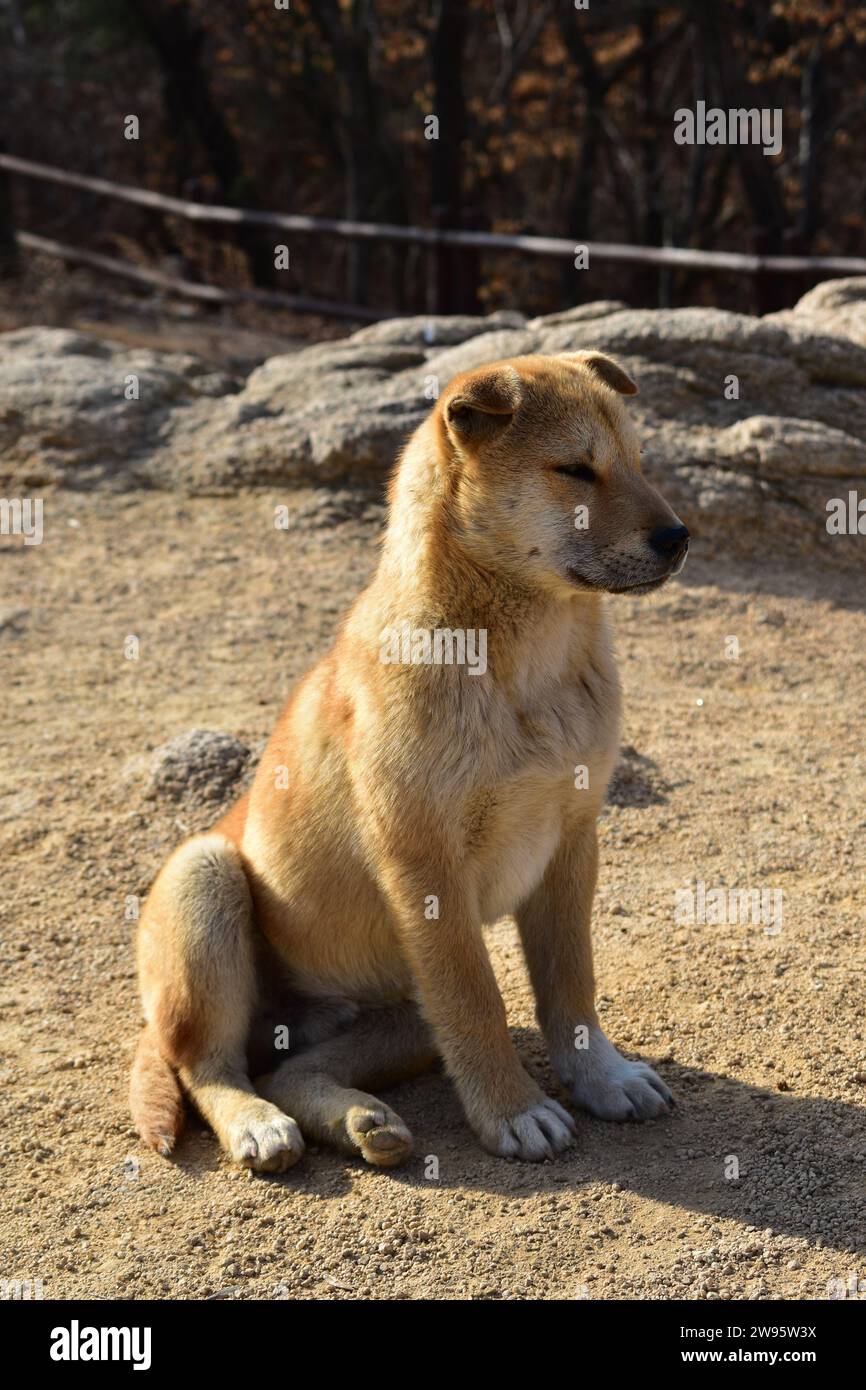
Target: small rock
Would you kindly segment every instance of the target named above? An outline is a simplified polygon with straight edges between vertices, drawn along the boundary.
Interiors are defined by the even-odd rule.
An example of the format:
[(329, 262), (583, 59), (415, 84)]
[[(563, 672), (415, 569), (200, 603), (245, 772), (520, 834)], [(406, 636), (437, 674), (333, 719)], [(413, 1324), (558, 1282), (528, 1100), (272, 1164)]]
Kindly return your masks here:
[(178, 802), (186, 798), (217, 803), (224, 801), (236, 787), (249, 763), (250, 750), (231, 735), (207, 730), (193, 730), (178, 736), (156, 750), (151, 760), (148, 787), (150, 794)]
[(767, 625), (775, 627), (780, 627), (785, 625), (786, 619), (784, 612), (778, 609), (772, 609), (768, 610), (757, 610), (755, 617), (755, 622), (759, 625)]

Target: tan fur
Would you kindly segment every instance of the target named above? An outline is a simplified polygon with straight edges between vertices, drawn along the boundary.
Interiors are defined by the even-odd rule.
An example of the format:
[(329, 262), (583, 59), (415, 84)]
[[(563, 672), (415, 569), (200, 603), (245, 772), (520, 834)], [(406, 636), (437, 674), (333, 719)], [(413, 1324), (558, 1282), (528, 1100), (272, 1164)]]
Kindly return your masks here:
[[(636, 438), (619, 395), (637, 390), (620, 366), (598, 353), (502, 362), (456, 379), (406, 447), (390, 487), (390, 519), (376, 576), (348, 613), (334, 647), (303, 680), (278, 721), (249, 793), (210, 834), (192, 838), (171, 857), (154, 885), (139, 927), (139, 964), (150, 1060), (137, 1068), (132, 1107), (142, 1135), (157, 1148), (171, 1148), (173, 1105), (166, 1078), (171, 1067), (234, 1158), (259, 1169), (287, 1168), (302, 1153), (301, 1131), (387, 1166), (406, 1157), (412, 1141), (399, 1117), (362, 1089), (411, 1075), (441, 1055), (477, 1136), (495, 1154), (544, 1159), (570, 1142), (569, 1112), (542, 1093), (518, 1060), (480, 928), (509, 911), (517, 918), (551, 1060), (574, 1101), (607, 1118), (643, 1117), (664, 1111), (670, 1094), (646, 1064), (622, 1060), (596, 1023), (589, 927), (597, 860), (595, 823), (617, 752), (620, 696), (602, 592), (647, 589), (663, 582), (685, 555), (685, 540), (663, 555), (648, 544), (649, 535), (681, 524), (641, 475)], [(384, 630), (486, 630), (486, 669), (382, 660)], [(289, 1052), (275, 1051), (273, 1025), (290, 1027)], [(593, 467), (594, 482), (557, 471), (576, 463)], [(578, 505), (589, 507), (588, 529), (574, 527)]]

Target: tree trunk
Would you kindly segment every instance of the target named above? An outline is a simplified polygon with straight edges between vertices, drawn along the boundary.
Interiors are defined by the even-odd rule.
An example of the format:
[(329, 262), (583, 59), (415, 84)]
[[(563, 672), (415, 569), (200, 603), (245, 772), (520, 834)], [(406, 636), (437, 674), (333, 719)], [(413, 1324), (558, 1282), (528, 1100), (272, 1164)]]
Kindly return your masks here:
[(9, 177), (5, 170), (0, 170), (0, 279), (11, 279), (18, 275), (19, 269), (18, 249), (14, 231), (10, 181)]
[[(190, 130), (197, 136), (218, 186), (220, 200), (230, 205), (256, 202), (235, 138), (211, 92), (202, 57), (207, 33), (194, 21), (186, 0), (128, 0), (132, 10), (158, 57), (162, 71), (164, 99), (173, 137), (177, 143), (174, 161), (176, 186), (182, 190), (190, 175), (189, 162), (182, 143)], [(233, 232), (236, 243), (244, 251), (254, 284), (266, 287), (276, 284), (273, 246), (254, 228), (240, 226)]]
[[(371, 57), (374, 47), (371, 30), (372, 0), (355, 0), (346, 10), (334, 0), (316, 0), (310, 15), (331, 49), (338, 86), (338, 125), (345, 172), (345, 211), (348, 219), (383, 220), (404, 224), (407, 219), (402, 173), (396, 153), (383, 128), (376, 84), (371, 71)], [(370, 243), (350, 241), (347, 259), (347, 298), (361, 305), (369, 301)]]
[(814, 237), (822, 221), (821, 152), (826, 123), (826, 108), (822, 45), (818, 41), (812, 49), (804, 68), (801, 89), (801, 124), (799, 156), (802, 203), (798, 229), (805, 250), (810, 252)]
[[(760, 255), (778, 255), (784, 252), (787, 216), (775, 169), (759, 146), (748, 144), (731, 144), (728, 149), (739, 174), (744, 193), (752, 214), (754, 249)], [(719, 28), (715, 11), (709, 8), (695, 12), (704, 30), (705, 50), (716, 67), (722, 108), (749, 108), (751, 93), (739, 67), (735, 53), (724, 30)], [(754, 277), (758, 313), (762, 314), (783, 307), (785, 302), (784, 287), (779, 276), (763, 274)]]
[[(462, 80), (463, 58), (466, 34), (466, 12), (463, 0), (439, 0), (436, 25), (430, 48), (430, 55), (434, 92), (434, 113), (438, 120), (438, 138), (429, 141), (431, 218), (435, 228), (458, 229), (463, 223), (462, 182), (462, 149), (466, 128), (466, 111)], [(434, 302), (428, 306), (438, 313), (476, 312), (479, 269), (477, 252), (450, 246), (439, 246), (431, 253), (434, 258)]]
[[(583, 17), (573, 12), (567, 14), (563, 9), (559, 16), (559, 31), (569, 55), (578, 68), (584, 99), (584, 113), (579, 148), (565, 200), (565, 235), (574, 237), (576, 244), (589, 240), (592, 233), (592, 209), (599, 148), (603, 137), (603, 115), (607, 86), (593, 55), (578, 27)], [(570, 261), (563, 263), (561, 279), (562, 291), (568, 306), (581, 301), (583, 295), (582, 272), (575, 269)]]
[[(640, 5), (639, 22), (642, 55), (640, 73), (641, 158), (643, 191), (643, 217), (642, 240), (647, 246), (659, 246), (663, 243), (664, 219), (661, 191), (656, 103), (657, 79), (654, 44), (656, 24), (656, 12), (654, 7), (646, 2)], [(665, 271), (649, 267), (637, 277), (640, 297), (650, 307), (661, 303)]]

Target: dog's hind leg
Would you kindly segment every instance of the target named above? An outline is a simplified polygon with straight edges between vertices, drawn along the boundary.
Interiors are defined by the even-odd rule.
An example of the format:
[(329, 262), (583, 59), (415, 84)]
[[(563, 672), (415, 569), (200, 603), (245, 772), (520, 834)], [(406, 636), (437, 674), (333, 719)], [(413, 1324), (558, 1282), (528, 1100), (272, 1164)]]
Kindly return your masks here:
[(151, 1043), (147, 1058), (149, 1070), (134, 1071), (131, 1091), (134, 1115), (143, 1137), (162, 1153), (169, 1152), (176, 1136), (153, 1122), (155, 1113), (170, 1114), (163, 1092), (152, 1101), (148, 1094), (154, 1053), (178, 1073), (185, 1088), (233, 1160), (262, 1171), (283, 1171), (298, 1160), (304, 1147), (296, 1122), (257, 1094), (246, 1071), (246, 1044), (256, 996), (252, 906), (248, 882), (238, 850), (226, 836), (213, 833), (192, 838), (170, 858), (151, 891), (140, 925), (138, 951), (142, 995)]
[(438, 1055), (431, 1033), (414, 1004), (407, 1002), (398, 1005), (366, 1009), (347, 1031), (290, 1057), (272, 1072), (256, 1081), (257, 1091), (295, 1116), (306, 1137), (337, 1147), (376, 1166), (393, 1166), (405, 1160), (412, 1150), (412, 1135), (397, 1113), (363, 1088), (388, 1086), (429, 1069)]

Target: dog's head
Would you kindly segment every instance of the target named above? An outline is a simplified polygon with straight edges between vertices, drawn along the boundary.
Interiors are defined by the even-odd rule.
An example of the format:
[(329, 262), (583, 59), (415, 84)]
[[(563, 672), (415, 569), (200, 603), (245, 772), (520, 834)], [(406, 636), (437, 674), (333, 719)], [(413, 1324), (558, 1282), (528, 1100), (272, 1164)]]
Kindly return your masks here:
[(583, 590), (642, 593), (657, 587), (682, 568), (688, 547), (688, 531), (660, 495), (642, 476), (637, 438), (621, 397), (638, 389), (619, 364), (599, 352), (580, 353), (520, 358), (471, 371), (453, 380), (438, 403), (440, 452), (463, 541), (481, 563), (509, 574), (516, 580), (564, 592)]

